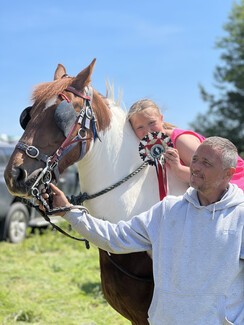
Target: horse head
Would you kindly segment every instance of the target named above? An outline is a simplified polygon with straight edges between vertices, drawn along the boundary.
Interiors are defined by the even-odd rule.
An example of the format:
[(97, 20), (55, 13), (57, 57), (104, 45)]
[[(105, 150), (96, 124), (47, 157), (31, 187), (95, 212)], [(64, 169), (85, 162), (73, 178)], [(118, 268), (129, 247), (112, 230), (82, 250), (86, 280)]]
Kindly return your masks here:
[(54, 74), (54, 80), (40, 84), (36, 87), (32, 95), (33, 105), (25, 109), (20, 116), (20, 123), (24, 130), (22, 137), (20, 138), (5, 170), (5, 180), (9, 190), (12, 194), (17, 196), (28, 197), (32, 195), (34, 191), (40, 191), (43, 184), (52, 181), (56, 182), (60, 174), (69, 166), (83, 158), (99, 137), (99, 133), (107, 129), (110, 123), (111, 114), (106, 102), (98, 92), (91, 87), (91, 77), (96, 60), (94, 59), (89, 66), (84, 69), (75, 77), (69, 77), (64, 66), (59, 64)]

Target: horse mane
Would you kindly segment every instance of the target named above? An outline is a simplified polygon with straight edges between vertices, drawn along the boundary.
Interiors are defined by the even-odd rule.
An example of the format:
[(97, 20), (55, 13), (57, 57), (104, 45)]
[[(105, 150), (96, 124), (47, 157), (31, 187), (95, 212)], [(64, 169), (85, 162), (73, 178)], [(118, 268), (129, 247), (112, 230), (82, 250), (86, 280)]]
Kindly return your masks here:
[(122, 98), (121, 92), (119, 92), (119, 95), (117, 100), (115, 100), (114, 91), (114, 85), (107, 81), (106, 84), (106, 96), (105, 96), (99, 92), (94, 89), (93, 88), (94, 92), (93, 103), (92, 105), (97, 118), (98, 126), (98, 131), (102, 130), (104, 131), (110, 127), (111, 120), (112, 116), (111, 109), (112, 107), (116, 107), (117, 110), (119, 110), (121, 102), (121, 98)]
[(118, 91), (118, 97), (116, 100), (115, 97), (114, 84), (111, 84), (107, 79), (106, 84), (106, 97), (109, 101), (115, 105), (120, 107), (122, 102), (123, 92), (120, 88)]
[(111, 116), (110, 103), (108, 99), (94, 89), (93, 88), (93, 92), (92, 107), (93, 108), (97, 121), (98, 131), (104, 131), (109, 128), (111, 121)]

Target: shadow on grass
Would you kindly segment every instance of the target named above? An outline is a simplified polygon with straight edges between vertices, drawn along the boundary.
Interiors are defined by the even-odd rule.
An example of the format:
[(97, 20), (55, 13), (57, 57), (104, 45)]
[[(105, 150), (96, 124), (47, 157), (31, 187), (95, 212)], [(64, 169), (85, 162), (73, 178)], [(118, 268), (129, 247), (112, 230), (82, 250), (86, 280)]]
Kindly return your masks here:
[(94, 298), (104, 299), (103, 296), (101, 285), (99, 282), (87, 282), (87, 283), (79, 285), (79, 289), (85, 293), (87, 295), (89, 295), (93, 297)]

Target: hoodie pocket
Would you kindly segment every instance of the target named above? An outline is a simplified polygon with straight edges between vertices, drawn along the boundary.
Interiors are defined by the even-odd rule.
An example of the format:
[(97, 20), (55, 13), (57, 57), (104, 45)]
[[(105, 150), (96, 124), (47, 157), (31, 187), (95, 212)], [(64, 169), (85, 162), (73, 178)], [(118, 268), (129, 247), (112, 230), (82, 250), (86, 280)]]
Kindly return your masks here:
[(174, 325), (188, 324), (193, 325), (226, 325), (233, 324), (225, 320), (225, 295), (203, 294), (198, 294), (194, 295), (190, 294), (178, 294), (162, 291), (158, 294), (156, 300), (155, 298), (150, 310), (150, 319), (153, 324), (160, 324), (156, 322), (161, 319), (161, 324)]

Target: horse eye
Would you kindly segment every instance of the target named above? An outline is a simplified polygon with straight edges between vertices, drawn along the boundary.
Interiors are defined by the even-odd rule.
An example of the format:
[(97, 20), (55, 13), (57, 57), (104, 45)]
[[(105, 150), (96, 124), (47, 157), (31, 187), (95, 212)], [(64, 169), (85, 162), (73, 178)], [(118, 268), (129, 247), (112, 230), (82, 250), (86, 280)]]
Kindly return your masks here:
[(25, 108), (22, 112), (20, 116), (19, 120), (21, 127), (25, 130), (27, 125), (31, 118), (30, 115), (30, 111), (32, 108), (32, 106)]

